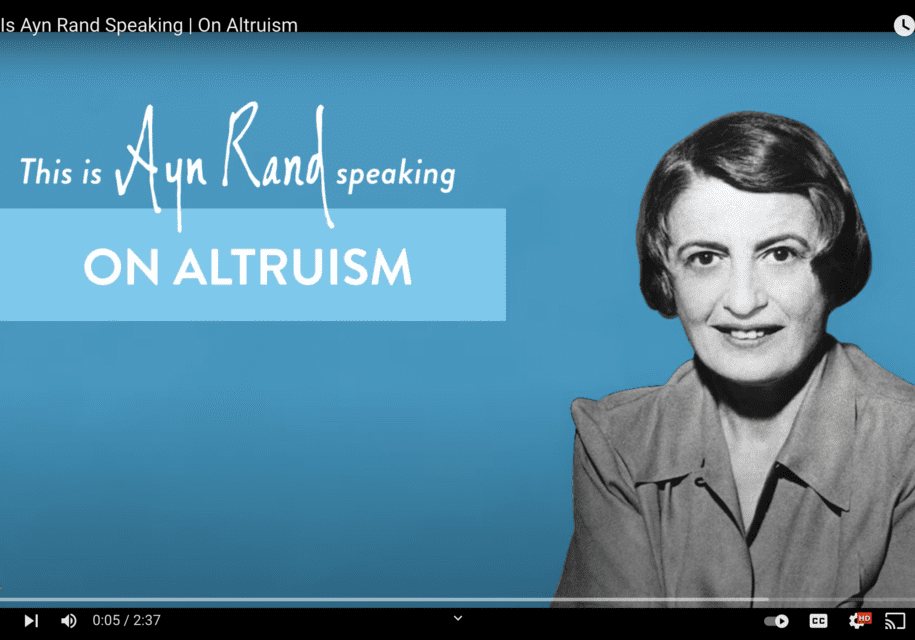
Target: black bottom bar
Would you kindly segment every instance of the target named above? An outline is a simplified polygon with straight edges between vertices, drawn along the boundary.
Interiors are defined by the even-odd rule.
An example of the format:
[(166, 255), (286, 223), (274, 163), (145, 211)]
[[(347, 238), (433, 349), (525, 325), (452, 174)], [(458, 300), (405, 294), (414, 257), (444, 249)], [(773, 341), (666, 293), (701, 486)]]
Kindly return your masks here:
[(472, 633), (501, 630), (571, 633), (583, 622), (606, 624), (606, 629), (643, 628), (655, 634), (668, 631), (682, 633), (685, 629), (704, 630), (753, 631), (776, 637), (789, 630), (813, 633), (839, 632), (857, 635), (893, 631), (915, 631), (915, 609), (902, 607), (881, 609), (738, 609), (706, 608), (684, 609), (627, 609), (575, 611), (548, 609), (543, 606), (497, 607), (419, 607), (409, 603), (381, 608), (373, 606), (357, 607), (347, 604), (336, 607), (207, 607), (154, 606), (145, 603), (141, 606), (118, 608), (91, 607), (47, 608), (38, 607), (0, 608), (0, 636), (15, 631), (25, 637), (29, 635), (68, 637), (90, 633), (94, 636), (107, 633), (157, 635), (184, 631), (212, 633), (262, 633), (287, 629), (307, 631), (326, 624), (349, 634), (354, 631), (411, 630), (436, 633), (444, 630)]

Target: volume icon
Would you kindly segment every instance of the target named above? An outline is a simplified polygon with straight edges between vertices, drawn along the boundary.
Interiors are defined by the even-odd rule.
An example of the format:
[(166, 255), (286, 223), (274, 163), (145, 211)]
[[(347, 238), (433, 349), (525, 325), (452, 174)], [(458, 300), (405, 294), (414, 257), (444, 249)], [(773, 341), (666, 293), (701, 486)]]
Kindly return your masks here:
[(77, 620), (75, 615), (71, 613), (61, 619), (61, 623), (69, 628), (75, 627)]

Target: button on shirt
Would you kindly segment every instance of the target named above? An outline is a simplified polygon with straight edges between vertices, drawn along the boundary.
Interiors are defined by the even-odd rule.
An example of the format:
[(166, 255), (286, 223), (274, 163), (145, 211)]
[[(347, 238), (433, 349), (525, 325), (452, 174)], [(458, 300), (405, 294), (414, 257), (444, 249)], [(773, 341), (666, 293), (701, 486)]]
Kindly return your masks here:
[(574, 531), (553, 606), (758, 606), (771, 607), (900, 606), (898, 599), (915, 595), (915, 387), (882, 369), (854, 345), (841, 344), (829, 337), (831, 345), (820, 363), (761, 496), (753, 531), (745, 531), (728, 451), (714, 399), (691, 361), (682, 366), (665, 386), (617, 392), (599, 401), (577, 399), (571, 407), (576, 427), (573, 479)]

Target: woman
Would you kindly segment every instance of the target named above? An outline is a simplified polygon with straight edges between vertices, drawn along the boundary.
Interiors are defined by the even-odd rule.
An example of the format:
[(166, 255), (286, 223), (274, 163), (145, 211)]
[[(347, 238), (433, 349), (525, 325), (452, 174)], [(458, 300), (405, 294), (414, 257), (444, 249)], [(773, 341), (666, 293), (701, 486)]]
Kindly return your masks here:
[(829, 312), (853, 298), (865, 286), (870, 270), (870, 247), (864, 225), (845, 175), (827, 145), (808, 126), (776, 115), (746, 112), (727, 115), (707, 124), (667, 151), (652, 175), (643, 198), (637, 230), (642, 292), (649, 306), (668, 318), (678, 317), (696, 354), (664, 386), (623, 391), (596, 401), (577, 399), (571, 407), (576, 429), (573, 481), (575, 527), (554, 606), (845, 606), (880, 605), (880, 599), (915, 596), (915, 388), (879, 367), (855, 346), (837, 342), (825, 332)]

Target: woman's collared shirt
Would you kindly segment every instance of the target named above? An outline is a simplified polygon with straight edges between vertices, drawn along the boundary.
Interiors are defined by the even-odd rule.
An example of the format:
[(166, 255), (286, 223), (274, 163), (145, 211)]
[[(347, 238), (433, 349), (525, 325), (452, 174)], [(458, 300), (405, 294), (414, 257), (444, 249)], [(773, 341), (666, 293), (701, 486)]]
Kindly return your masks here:
[[(598, 401), (577, 399), (571, 407), (576, 429), (573, 481), (574, 532), (553, 606), (800, 606), (909, 606), (898, 599), (915, 596), (915, 387), (885, 371), (854, 346), (835, 342), (825, 355), (762, 493), (752, 531), (744, 528), (726, 442), (712, 395), (701, 381), (692, 360), (681, 367), (665, 386), (618, 392)], [(562, 598), (595, 599), (574, 602)]]

